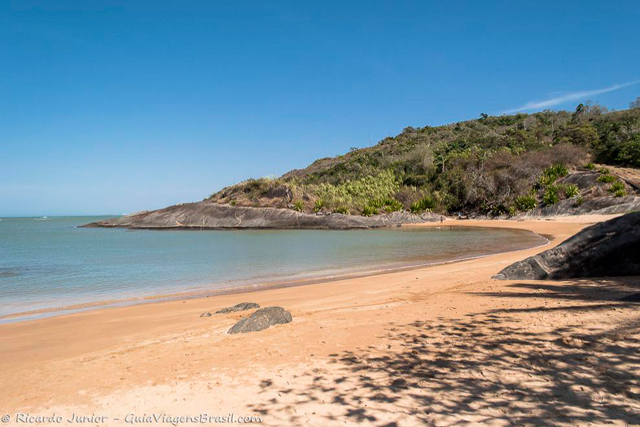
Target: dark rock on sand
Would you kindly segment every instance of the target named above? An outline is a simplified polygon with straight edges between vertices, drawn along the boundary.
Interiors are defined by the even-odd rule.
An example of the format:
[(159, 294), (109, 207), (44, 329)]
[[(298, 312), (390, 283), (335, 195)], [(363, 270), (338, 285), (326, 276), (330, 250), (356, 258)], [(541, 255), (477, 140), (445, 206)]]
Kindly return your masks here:
[(625, 276), (640, 275), (640, 212), (635, 212), (588, 227), (556, 247), (513, 264), (500, 272), (493, 278), (505, 280), (531, 280), (560, 279), (588, 277)]
[(629, 302), (640, 302), (640, 293), (635, 293), (626, 296), (620, 299), (620, 301)]
[(135, 229), (294, 229), (362, 229), (394, 226), (398, 224), (433, 222), (440, 219), (440, 215), (430, 214), (417, 215), (407, 212), (396, 212), (368, 217), (353, 215), (345, 215), (333, 213), (328, 215), (320, 215), (301, 213), (290, 209), (243, 207), (220, 204), (208, 201), (202, 202), (181, 204), (153, 211), (145, 211), (121, 217), (112, 218), (87, 224), (82, 227), (115, 227)]
[(210, 317), (213, 315), (209, 312), (205, 312), (201, 314), (200, 317)]
[(260, 308), (260, 306), (256, 303), (247, 302), (243, 302), (231, 307), (229, 307), (219, 310), (214, 313), (219, 314), (226, 314), (226, 313), (242, 311), (258, 308)]
[(249, 332), (260, 331), (268, 328), (273, 325), (279, 324), (283, 324), (292, 322), (292, 315), (281, 307), (273, 306), (275, 307), (267, 307), (256, 311), (249, 317), (241, 320), (234, 325), (227, 333), (232, 334), (245, 333)]

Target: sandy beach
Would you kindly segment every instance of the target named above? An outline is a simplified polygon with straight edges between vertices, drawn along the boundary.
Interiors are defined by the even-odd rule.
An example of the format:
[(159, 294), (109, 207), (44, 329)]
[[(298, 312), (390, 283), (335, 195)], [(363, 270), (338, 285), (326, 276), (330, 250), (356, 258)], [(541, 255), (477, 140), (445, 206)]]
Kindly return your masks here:
[[(439, 425), (598, 425), (609, 423), (621, 425), (640, 424), (640, 305), (618, 300), (640, 289), (640, 277), (561, 281), (498, 281), (490, 278), (505, 266), (556, 245), (588, 225), (612, 217), (584, 216), (520, 221), (444, 221), (447, 226), (505, 227), (527, 229), (550, 238), (548, 246), (425, 268), (279, 289), (102, 309), (0, 325), (0, 413), (12, 416), (7, 425), (17, 425), (16, 412), (28, 413), (32, 416), (94, 417), (88, 425), (131, 425), (137, 416), (164, 414), (170, 417), (201, 416), (261, 417), (262, 425), (303, 425), (324, 426), (365, 425), (388, 426)], [(248, 313), (234, 313), (201, 318), (200, 314), (245, 301), (257, 302), (261, 307), (281, 306), (292, 313), (294, 322), (253, 333), (229, 336), (225, 331)], [(438, 223), (417, 226), (442, 226)]]

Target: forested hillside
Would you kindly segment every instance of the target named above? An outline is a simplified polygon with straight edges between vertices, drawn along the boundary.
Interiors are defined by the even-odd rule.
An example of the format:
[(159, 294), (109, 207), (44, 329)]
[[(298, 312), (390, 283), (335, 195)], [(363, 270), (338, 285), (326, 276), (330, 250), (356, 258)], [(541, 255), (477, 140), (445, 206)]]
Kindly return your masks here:
[[(632, 189), (607, 170), (597, 167), (593, 163), (639, 168), (640, 164), (640, 108), (611, 112), (598, 105), (581, 104), (572, 112), (543, 111), (538, 113), (496, 116), (483, 115), (478, 119), (436, 127), (408, 128), (395, 137), (388, 137), (371, 147), (353, 150), (342, 156), (320, 159), (304, 169), (292, 171), (277, 179), (251, 179), (213, 194), (209, 200), (234, 206), (272, 206), (307, 212), (327, 213), (331, 212), (367, 215), (399, 210), (446, 212), (470, 212), (493, 215), (518, 213), (556, 204), (565, 198), (581, 204), (584, 198), (597, 194), (623, 198)], [(600, 193), (562, 182), (562, 178), (573, 171), (598, 171), (597, 184)]]

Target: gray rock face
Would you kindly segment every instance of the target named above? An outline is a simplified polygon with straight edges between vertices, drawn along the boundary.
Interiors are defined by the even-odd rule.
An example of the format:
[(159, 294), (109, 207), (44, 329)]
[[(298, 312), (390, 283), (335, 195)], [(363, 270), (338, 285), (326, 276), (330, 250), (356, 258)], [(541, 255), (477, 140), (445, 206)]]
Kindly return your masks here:
[(640, 275), (640, 212), (634, 212), (588, 227), (556, 247), (539, 254), (513, 264), (500, 272), (493, 278), (505, 280), (534, 280), (616, 276), (631, 276)]
[(175, 205), (160, 210), (150, 211), (99, 221), (82, 226), (85, 227), (117, 227), (135, 229), (297, 229), (361, 229), (394, 226), (399, 224), (418, 223), (439, 221), (440, 215), (431, 214), (417, 215), (406, 212), (397, 212), (369, 217), (336, 214), (326, 215), (305, 214), (288, 209), (243, 207), (224, 205), (213, 202), (203, 201), (203, 202)]
[(231, 307), (229, 307), (219, 310), (214, 313), (219, 314), (226, 314), (226, 313), (242, 311), (258, 308), (260, 308), (260, 306), (256, 303), (247, 302), (243, 302), (235, 305)]
[(616, 214), (633, 212), (640, 210), (640, 197), (636, 196), (619, 197), (608, 196), (604, 196), (584, 201), (583, 205), (577, 206), (575, 198), (562, 200), (556, 205), (540, 208), (536, 213), (527, 216), (548, 216), (571, 215), (594, 214)]
[(273, 306), (275, 307), (267, 307), (256, 311), (249, 317), (241, 320), (234, 325), (228, 332), (230, 334), (234, 334), (260, 331), (268, 328), (273, 325), (279, 324), (283, 324), (292, 322), (292, 315), (281, 307)]

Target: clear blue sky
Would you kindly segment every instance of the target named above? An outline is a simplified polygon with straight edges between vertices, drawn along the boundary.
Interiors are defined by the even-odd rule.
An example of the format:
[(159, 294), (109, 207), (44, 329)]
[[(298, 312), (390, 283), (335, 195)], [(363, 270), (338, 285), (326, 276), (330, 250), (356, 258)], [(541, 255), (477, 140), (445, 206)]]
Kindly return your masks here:
[(640, 85), (618, 86), (640, 80), (640, 2), (632, 1), (453, 1), (225, 1), (0, 1), (0, 3), (0, 216), (123, 213), (197, 200), (222, 187), (252, 176), (280, 175), (293, 168), (304, 167), (316, 158), (341, 154), (353, 146), (368, 146), (409, 126), (436, 125), (519, 109), (536, 110), (536, 102), (552, 99), (550, 109), (571, 109), (586, 97), (618, 110), (640, 95)]

